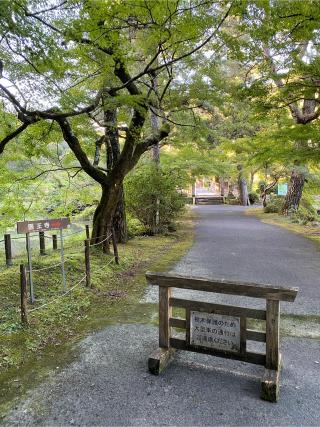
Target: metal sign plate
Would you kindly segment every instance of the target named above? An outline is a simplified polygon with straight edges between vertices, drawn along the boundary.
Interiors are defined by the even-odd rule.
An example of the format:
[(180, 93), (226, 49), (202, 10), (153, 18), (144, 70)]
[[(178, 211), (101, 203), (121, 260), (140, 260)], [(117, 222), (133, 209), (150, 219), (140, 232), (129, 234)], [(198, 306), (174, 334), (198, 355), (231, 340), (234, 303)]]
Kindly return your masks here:
[(240, 352), (240, 317), (237, 317), (212, 313), (207, 313), (195, 311), (190, 311), (190, 345), (203, 347), (238, 353)]
[(63, 229), (67, 228), (70, 223), (70, 219), (66, 217), (62, 218), (56, 219), (48, 219), (33, 221), (29, 221), (17, 222), (17, 234), (24, 234), (32, 232), (48, 231), (54, 229)]
[(281, 183), (283, 184), (278, 184), (277, 193), (280, 196), (286, 196), (288, 191), (288, 184), (286, 183)]

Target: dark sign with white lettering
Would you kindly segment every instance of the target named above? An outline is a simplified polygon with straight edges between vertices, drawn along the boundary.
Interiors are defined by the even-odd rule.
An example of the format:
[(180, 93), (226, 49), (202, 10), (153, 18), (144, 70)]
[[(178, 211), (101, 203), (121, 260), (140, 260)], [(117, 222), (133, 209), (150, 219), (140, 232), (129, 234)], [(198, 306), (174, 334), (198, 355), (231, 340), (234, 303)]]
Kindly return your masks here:
[(38, 232), (51, 230), (56, 229), (63, 229), (67, 228), (70, 223), (70, 219), (66, 217), (62, 218), (56, 219), (49, 219), (33, 221), (29, 221), (17, 222), (17, 234), (24, 234), (34, 232)]

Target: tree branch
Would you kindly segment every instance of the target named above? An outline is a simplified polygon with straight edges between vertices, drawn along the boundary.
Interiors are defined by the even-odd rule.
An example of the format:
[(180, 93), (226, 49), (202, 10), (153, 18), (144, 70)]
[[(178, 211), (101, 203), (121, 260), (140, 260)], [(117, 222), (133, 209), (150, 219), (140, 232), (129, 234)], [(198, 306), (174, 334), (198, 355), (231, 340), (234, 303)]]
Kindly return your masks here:
[(29, 125), (28, 123), (23, 123), (21, 126), (11, 133), (4, 138), (0, 143), (0, 154), (2, 154), (5, 148), (7, 143), (9, 142), (25, 130)]
[(89, 160), (86, 154), (82, 148), (78, 139), (73, 132), (69, 123), (66, 118), (60, 118), (56, 120), (60, 127), (65, 141), (66, 141), (69, 147), (73, 152), (85, 172), (95, 180), (101, 184), (105, 184), (107, 178), (105, 174), (97, 168), (92, 165)]

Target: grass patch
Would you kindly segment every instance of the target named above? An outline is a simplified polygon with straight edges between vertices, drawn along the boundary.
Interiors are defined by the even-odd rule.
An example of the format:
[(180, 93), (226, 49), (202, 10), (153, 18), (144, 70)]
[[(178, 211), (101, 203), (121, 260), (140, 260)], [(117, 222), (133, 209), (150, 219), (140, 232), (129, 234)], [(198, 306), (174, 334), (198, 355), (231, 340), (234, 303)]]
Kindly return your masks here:
[[(22, 259), (15, 259), (15, 266), (0, 273), (0, 310), (1, 314), (0, 335), (0, 386), (2, 391), (0, 401), (0, 413), (6, 410), (9, 401), (35, 384), (56, 367), (64, 364), (73, 357), (73, 344), (90, 332), (114, 323), (147, 323), (155, 321), (157, 309), (155, 304), (143, 304), (139, 302), (146, 290), (145, 270), (159, 271), (165, 270), (184, 255), (193, 242), (193, 228), (192, 213), (190, 210), (180, 222), (176, 232), (165, 235), (149, 237), (139, 237), (131, 240), (125, 245), (119, 245), (120, 265), (118, 266), (107, 256), (97, 249), (92, 249), (91, 268), (93, 289), (87, 289), (81, 284), (66, 296), (60, 297), (62, 292), (61, 275), (59, 268), (34, 275), (36, 302), (35, 307), (39, 307), (43, 304), (49, 304), (29, 314), (29, 327), (22, 327), (20, 323), (19, 304), (19, 273), (18, 266)], [(84, 258), (81, 238), (70, 240), (66, 250), (68, 287), (72, 286), (84, 276)], [(59, 261), (59, 254), (48, 251), (48, 256), (35, 258), (34, 268), (40, 268)], [(74, 253), (76, 244), (81, 244), (80, 253)]]
[(290, 218), (276, 213), (264, 213), (263, 208), (252, 208), (245, 211), (246, 215), (250, 215), (258, 217), (261, 221), (265, 223), (282, 227), (288, 230), (301, 235), (314, 241), (320, 245), (320, 228), (309, 225), (305, 225), (293, 223)]

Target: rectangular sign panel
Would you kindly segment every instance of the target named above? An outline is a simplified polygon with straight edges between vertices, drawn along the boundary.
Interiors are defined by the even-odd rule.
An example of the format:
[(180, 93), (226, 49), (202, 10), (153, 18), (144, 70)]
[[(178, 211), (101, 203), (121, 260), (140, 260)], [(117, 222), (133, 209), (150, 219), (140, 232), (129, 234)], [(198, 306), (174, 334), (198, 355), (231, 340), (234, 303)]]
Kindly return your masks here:
[(288, 191), (288, 184), (286, 183), (282, 183), (284, 184), (278, 184), (277, 194), (281, 196), (286, 196)]
[(205, 347), (226, 351), (240, 353), (240, 317), (210, 313), (206, 313), (195, 311), (190, 311), (190, 345)]
[(56, 219), (48, 219), (33, 221), (29, 221), (17, 222), (17, 234), (24, 234), (32, 232), (36, 232), (45, 231), (56, 229), (63, 229), (67, 228), (70, 223), (70, 219), (66, 217), (62, 218)]

